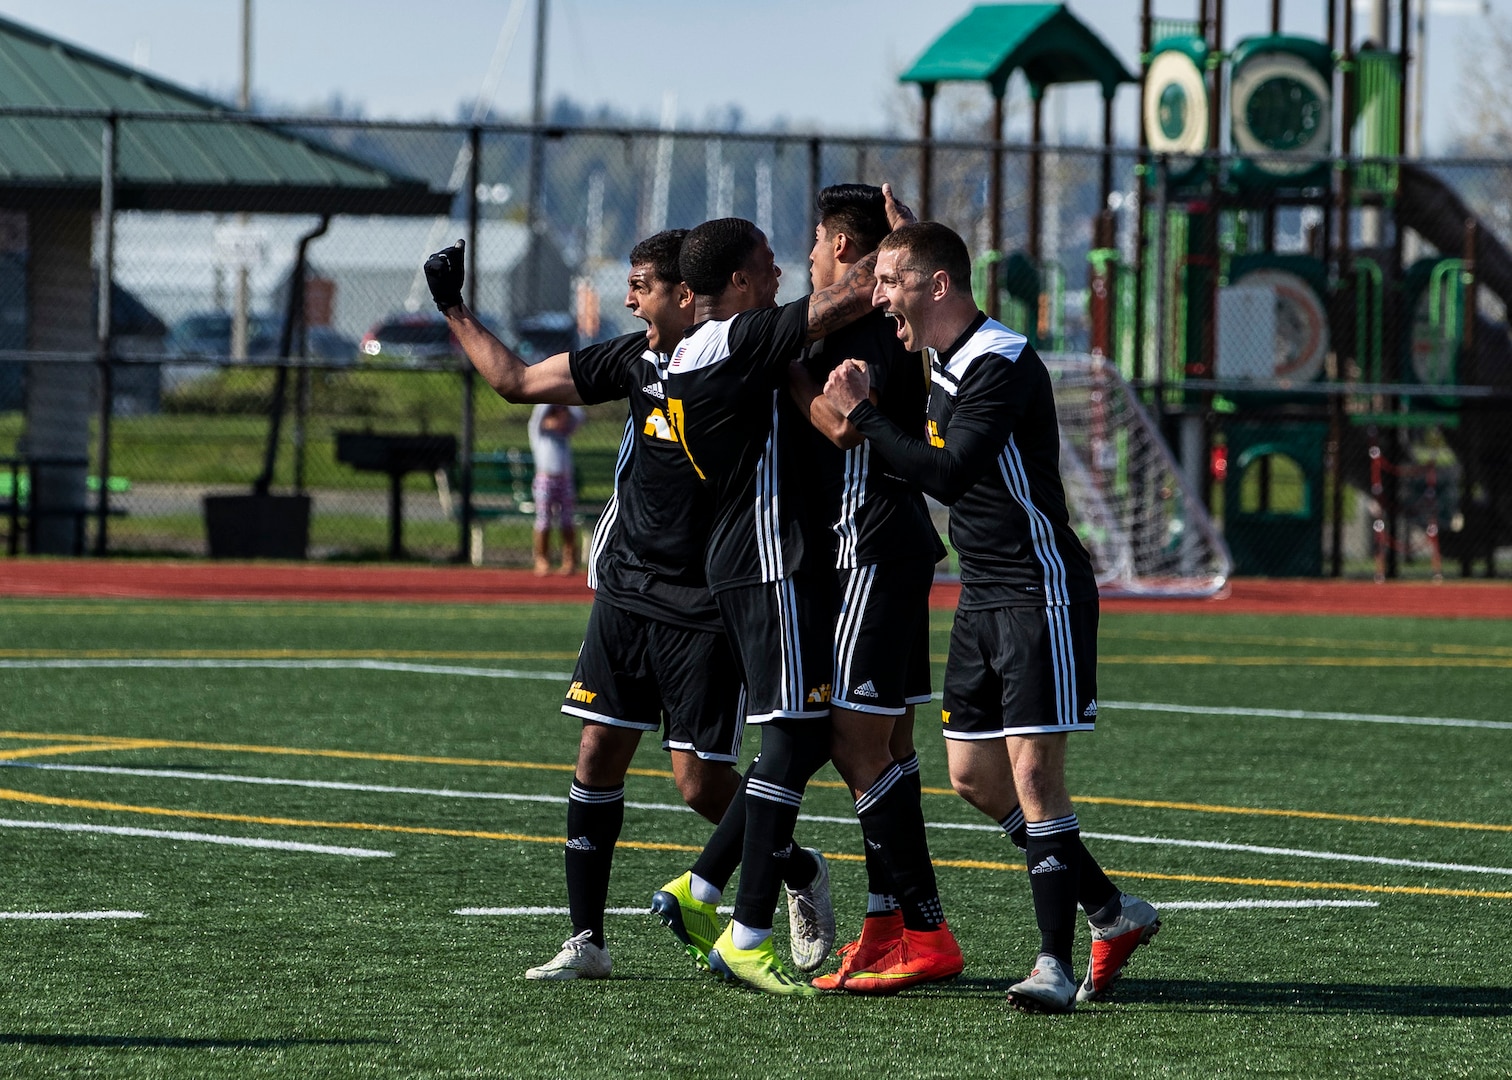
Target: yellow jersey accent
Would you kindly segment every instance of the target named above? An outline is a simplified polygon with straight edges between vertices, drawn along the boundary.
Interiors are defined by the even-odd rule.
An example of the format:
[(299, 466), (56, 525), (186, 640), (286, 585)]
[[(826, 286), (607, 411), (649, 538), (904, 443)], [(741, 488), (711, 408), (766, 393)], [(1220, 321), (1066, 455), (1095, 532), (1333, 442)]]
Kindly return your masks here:
[(683, 402), (679, 399), (667, 397), (667, 418), (674, 438), (681, 445), (700, 480), (707, 480), (706, 476), (697, 464), (686, 442), (685, 435), (684, 409)]
[(951, 712), (942, 709), (942, 723), (947, 724), (950, 722)]
[(945, 447), (945, 440), (938, 432), (937, 424), (935, 420), (931, 419), (927, 421), (927, 440), (932, 447), (941, 448)]
[(642, 432), (645, 436), (672, 442), (678, 441), (664, 413), (659, 409), (653, 409), (647, 416)]
[(832, 689), (831, 684), (827, 683), (811, 689), (809, 692), (806, 699), (808, 703), (825, 703), (831, 700)]

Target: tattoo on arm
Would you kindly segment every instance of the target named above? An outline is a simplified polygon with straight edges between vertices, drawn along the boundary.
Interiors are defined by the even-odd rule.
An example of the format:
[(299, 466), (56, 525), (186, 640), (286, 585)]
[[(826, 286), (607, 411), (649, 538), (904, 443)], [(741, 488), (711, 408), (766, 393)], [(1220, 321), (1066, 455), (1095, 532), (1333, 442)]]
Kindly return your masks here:
[(838, 282), (809, 296), (808, 335), (810, 340), (817, 340), (838, 328), (854, 321), (871, 309), (875, 283), (874, 270), (877, 255), (874, 251), (850, 266)]

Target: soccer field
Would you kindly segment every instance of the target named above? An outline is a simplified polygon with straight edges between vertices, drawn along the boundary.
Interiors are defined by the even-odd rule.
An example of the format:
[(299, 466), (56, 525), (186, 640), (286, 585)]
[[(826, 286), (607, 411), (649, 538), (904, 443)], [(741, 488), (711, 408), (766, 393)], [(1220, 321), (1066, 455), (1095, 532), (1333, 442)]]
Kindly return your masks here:
[[(1010, 1012), (1005, 988), (1028, 971), (1038, 944), (1022, 858), (1000, 832), (948, 789), (936, 710), (919, 718), (925, 808), (945, 906), (968, 963), (961, 979), (888, 999), (778, 1000), (727, 986), (696, 970), (646, 909), (651, 892), (686, 867), (709, 827), (682, 806), (653, 739), (637, 755), (609, 903), (614, 978), (596, 983), (528, 984), (522, 970), (551, 956), (568, 933), (560, 847), (578, 723), (556, 713), (587, 614), (585, 605), (482, 606), (0, 600), (0, 807), (1, 1073), (7, 1076), (863, 1077), (1506, 1077), (1512, 1070), (1512, 722), (1512, 622), (1195, 614), (1104, 615), (1098, 733), (1072, 739), (1070, 777), (1087, 843), (1119, 883), (1162, 907), (1165, 929), (1133, 961), (1114, 999), (1056, 1018)], [(829, 767), (808, 791), (798, 838), (831, 856), (842, 942), (857, 932), (866, 889), (852, 804)], [(933, 612), (937, 691), (951, 613)]]

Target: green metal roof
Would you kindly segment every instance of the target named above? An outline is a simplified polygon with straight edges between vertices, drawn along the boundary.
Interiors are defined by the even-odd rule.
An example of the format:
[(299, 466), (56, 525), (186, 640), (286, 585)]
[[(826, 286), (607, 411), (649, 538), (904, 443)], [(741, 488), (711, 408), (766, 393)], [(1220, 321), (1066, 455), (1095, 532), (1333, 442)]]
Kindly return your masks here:
[(1113, 96), (1119, 84), (1138, 82), (1106, 44), (1062, 4), (1030, 3), (977, 6), (945, 31), (899, 79), (931, 86), (945, 81), (985, 81), (1001, 96), (1013, 71), (1022, 68), (1036, 97), (1048, 86), (1056, 83), (1099, 82), (1106, 97)]
[(451, 195), (431, 191), (423, 181), (399, 175), (294, 133), (266, 124), (223, 121), (237, 114), (216, 101), (0, 18), (0, 205), (98, 205), (101, 176), (102, 117), (6, 115), (6, 108), (96, 110), (100, 113), (171, 113), (175, 119), (123, 118), (117, 121), (117, 208), (229, 212), (393, 214), (446, 214)]

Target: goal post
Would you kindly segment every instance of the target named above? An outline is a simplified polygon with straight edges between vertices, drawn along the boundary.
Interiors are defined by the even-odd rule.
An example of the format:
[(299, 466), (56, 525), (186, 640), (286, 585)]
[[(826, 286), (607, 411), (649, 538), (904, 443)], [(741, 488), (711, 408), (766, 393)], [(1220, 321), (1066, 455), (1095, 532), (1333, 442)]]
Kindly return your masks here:
[(1062, 355), (1045, 359), (1053, 380), (1061, 445), (1061, 469), (1072, 525), (1090, 554), (1102, 596), (1212, 597), (1223, 589), (1233, 566), (1228, 549), (1197, 493), (1192, 488), (1148, 412), (1112, 364), (1098, 357)]

